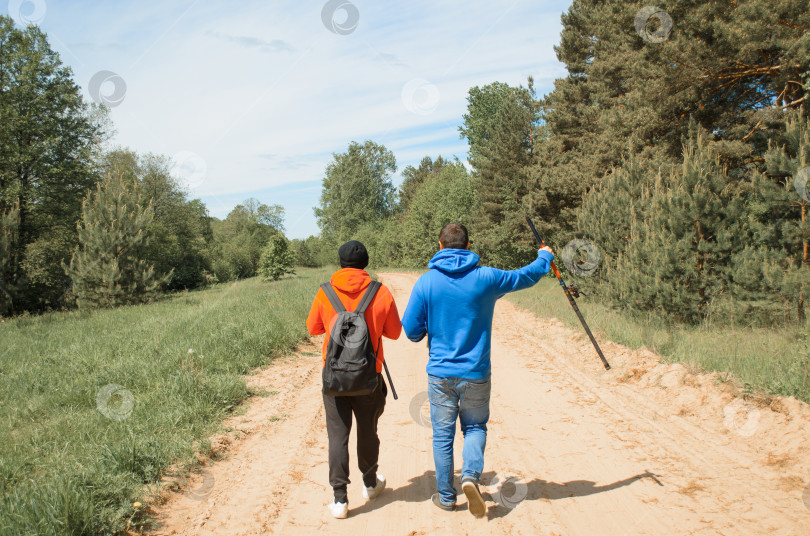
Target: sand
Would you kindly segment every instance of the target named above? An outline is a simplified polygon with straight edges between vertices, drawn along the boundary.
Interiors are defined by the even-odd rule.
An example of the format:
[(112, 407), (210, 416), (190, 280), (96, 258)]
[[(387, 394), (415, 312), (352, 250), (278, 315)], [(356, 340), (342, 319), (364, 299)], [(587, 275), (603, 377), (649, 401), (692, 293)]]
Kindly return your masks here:
[[(364, 501), (352, 440), (352, 482), (349, 487), (349, 519), (335, 520), (325, 509), (332, 498), (328, 483), (327, 440), (320, 390), (320, 338), (247, 378), (252, 386), (267, 393), (247, 400), (245, 412), (226, 421), (227, 433), (212, 439), (217, 461), (208, 461), (201, 472), (155, 500), (152, 508), (161, 525), (152, 535), (256, 535), (260, 534), (413, 535), (499, 534), (510, 535), (810, 535), (810, 407), (794, 399), (744, 399), (715, 375), (697, 375), (682, 365), (663, 364), (655, 354), (599, 340), (614, 369), (605, 372), (589, 341), (580, 332), (563, 326), (558, 320), (539, 318), (501, 299), (495, 311), (491, 415), (482, 487), (490, 512), (480, 520), (468, 514), (464, 494), (459, 495), (457, 512), (440, 511), (429, 501), (434, 489), (431, 435), (426, 408), (426, 344), (385, 340), (386, 356), (400, 400), (390, 397), (380, 422), (381, 452), (380, 468), (389, 486), (375, 501)], [(392, 290), (401, 313), (417, 276), (413, 274), (383, 273), (380, 278)], [(461, 433), (456, 439), (456, 468), (461, 466)]]

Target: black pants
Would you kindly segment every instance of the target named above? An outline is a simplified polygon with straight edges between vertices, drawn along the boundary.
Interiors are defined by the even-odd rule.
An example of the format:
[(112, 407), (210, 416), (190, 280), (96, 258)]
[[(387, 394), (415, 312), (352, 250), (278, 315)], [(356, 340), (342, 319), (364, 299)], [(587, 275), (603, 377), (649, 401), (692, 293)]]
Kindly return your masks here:
[(377, 389), (369, 395), (357, 396), (331, 396), (323, 395), (327, 430), (329, 443), (329, 479), (334, 491), (335, 502), (347, 502), (347, 486), (349, 482), (349, 458), (348, 445), (352, 424), (352, 413), (357, 423), (357, 450), (358, 466), (363, 476), (363, 482), (366, 487), (375, 487), (380, 443), (377, 432), (378, 421), (384, 410), (387, 388), (380, 374)]

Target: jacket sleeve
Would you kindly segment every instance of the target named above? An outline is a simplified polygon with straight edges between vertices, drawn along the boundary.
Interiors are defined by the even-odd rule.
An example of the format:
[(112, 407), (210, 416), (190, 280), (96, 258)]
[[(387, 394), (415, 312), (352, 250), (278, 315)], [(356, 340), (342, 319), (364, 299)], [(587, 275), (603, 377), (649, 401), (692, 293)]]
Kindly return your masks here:
[(519, 269), (507, 271), (495, 269), (492, 269), (492, 274), (497, 293), (499, 297), (511, 292), (518, 291), (533, 286), (549, 271), (551, 262), (554, 258), (553, 254), (546, 251), (539, 251), (537, 259), (530, 264)]
[(322, 300), (318, 299), (323, 292), (323, 289), (319, 289), (313, 302), (306, 321), (308, 332), (312, 335), (316, 335), (325, 333), (325, 327), (323, 323), (323, 319), (321, 309)]
[(396, 304), (389, 290), (386, 288), (388, 304), (387, 315), (383, 328), (382, 335), (390, 339), (394, 340), (398, 339), (402, 331), (402, 326)]
[(427, 315), (425, 303), (422, 297), (421, 288), (418, 280), (411, 295), (402, 320), (402, 325), (408, 339), (414, 342), (418, 342), (422, 340), (427, 333)]

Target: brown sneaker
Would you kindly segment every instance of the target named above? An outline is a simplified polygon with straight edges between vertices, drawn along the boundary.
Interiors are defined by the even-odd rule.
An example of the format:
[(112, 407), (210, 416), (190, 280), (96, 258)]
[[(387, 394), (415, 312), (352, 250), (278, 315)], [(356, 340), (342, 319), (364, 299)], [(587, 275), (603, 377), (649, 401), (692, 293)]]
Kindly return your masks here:
[(470, 513), (477, 518), (485, 516), (487, 512), (487, 507), (482, 496), (481, 495), (476, 480), (470, 477), (462, 479), (462, 489), (467, 499)]

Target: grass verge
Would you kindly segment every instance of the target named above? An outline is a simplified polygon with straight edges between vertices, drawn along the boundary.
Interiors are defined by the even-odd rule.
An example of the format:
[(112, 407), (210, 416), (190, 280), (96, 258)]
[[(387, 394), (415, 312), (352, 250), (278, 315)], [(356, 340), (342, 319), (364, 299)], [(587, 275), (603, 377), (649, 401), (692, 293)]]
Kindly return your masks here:
[[(582, 297), (576, 301), (598, 341), (608, 339), (635, 349), (645, 346), (660, 355), (664, 361), (685, 363), (705, 372), (718, 371), (725, 379), (736, 381), (747, 393), (792, 396), (810, 403), (810, 353), (807, 329), (796, 326), (769, 328), (728, 327), (708, 325), (695, 327), (668, 323), (652, 315), (644, 317), (631, 315)], [(531, 289), (507, 295), (512, 303), (543, 317), (556, 317), (568, 326), (582, 331), (580, 324), (555, 278), (547, 276)], [(598, 359), (594, 351), (593, 359)]]
[(133, 503), (142, 498), (146, 484), (155, 483), (172, 463), (193, 463), (195, 449), (205, 450), (207, 438), (215, 432), (229, 411), (250, 394), (241, 375), (291, 350), (307, 336), (304, 321), (316, 289), (331, 274), (329, 270), (299, 269), (299, 274), (276, 282), (263, 282), (256, 278), (177, 296), (151, 304), (91, 312), (75, 311), (6, 319), (0, 327), (0, 534), (73, 535), (109, 534), (123, 530), (138, 516)]

